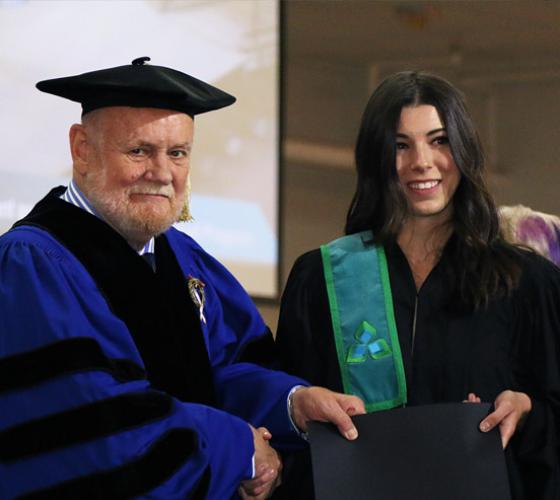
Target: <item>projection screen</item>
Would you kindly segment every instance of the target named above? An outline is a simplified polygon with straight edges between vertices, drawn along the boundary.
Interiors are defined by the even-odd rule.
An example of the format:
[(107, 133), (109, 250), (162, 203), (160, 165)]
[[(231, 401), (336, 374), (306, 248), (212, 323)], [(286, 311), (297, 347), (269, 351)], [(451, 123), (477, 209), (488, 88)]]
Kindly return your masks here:
[(33, 87), (37, 81), (130, 63), (135, 57), (150, 56), (152, 64), (174, 67), (213, 84), (238, 97), (237, 103), (221, 111), (198, 116), (195, 121), (195, 139), (191, 166), (193, 192), (190, 201), (195, 222), (177, 224), (178, 228), (194, 237), (203, 247), (227, 266), (254, 297), (275, 297), (278, 292), (278, 52), (279, 10), (278, 0), (155, 0), (95, 1), (0, 0), (0, 135), (2, 143), (0, 197), (0, 232), (4, 232), (54, 185), (67, 184), (72, 175), (67, 135), (69, 126), (80, 119), (80, 105), (38, 91)]

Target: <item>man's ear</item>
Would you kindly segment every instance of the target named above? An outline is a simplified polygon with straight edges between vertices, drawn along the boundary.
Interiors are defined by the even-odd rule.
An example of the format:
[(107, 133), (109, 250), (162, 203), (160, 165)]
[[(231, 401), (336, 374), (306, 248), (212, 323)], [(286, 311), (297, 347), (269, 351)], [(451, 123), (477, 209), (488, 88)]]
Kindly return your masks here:
[(88, 142), (87, 134), (84, 126), (80, 124), (73, 124), (70, 129), (69, 134), (70, 147), (74, 170), (83, 176), (87, 171), (91, 145)]

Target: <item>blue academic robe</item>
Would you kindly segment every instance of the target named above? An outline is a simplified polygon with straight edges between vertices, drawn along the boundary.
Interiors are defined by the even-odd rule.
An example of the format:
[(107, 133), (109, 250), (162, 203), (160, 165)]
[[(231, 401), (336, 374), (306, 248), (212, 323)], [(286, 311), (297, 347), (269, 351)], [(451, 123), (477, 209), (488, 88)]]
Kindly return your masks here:
[[(215, 390), (212, 406), (191, 402), (161, 389), (152, 381), (127, 323), (118, 315), (82, 262), (48, 231), (32, 225), (20, 225), (0, 237), (0, 421), (0, 498), (137, 498), (174, 499), (197, 498), (224, 499), (232, 496), (240, 482), (252, 476), (253, 436), (246, 422), (267, 426), (280, 446), (298, 446), (298, 439), (287, 414), (286, 396), (294, 385), (306, 383), (300, 379), (244, 361), (244, 353), (268, 331), (246, 292), (227, 270), (188, 236), (172, 228), (162, 236), (179, 264), (185, 283), (194, 276), (204, 284), (204, 320), (200, 325)], [(154, 346), (163, 332), (152, 331)], [(85, 212), (77, 217), (96, 219)], [(135, 311), (140, 320), (146, 310)], [(139, 258), (131, 248), (131, 259)], [(94, 240), (83, 245), (97, 245)], [(105, 255), (108, 265), (112, 255)]]

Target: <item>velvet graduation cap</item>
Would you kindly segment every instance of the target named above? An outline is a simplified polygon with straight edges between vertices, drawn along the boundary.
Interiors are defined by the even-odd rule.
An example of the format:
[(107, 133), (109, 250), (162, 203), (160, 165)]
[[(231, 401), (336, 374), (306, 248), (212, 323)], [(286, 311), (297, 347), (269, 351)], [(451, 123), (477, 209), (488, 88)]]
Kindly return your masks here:
[(168, 109), (183, 112), (191, 116), (231, 105), (236, 101), (235, 97), (213, 86), (184, 73), (170, 68), (146, 64), (150, 57), (142, 57), (133, 60), (131, 65), (121, 66), (85, 73), (78, 75), (41, 81), (35, 86), (41, 91), (63, 97), (82, 104), (82, 115), (101, 107), (118, 106), (144, 107)]

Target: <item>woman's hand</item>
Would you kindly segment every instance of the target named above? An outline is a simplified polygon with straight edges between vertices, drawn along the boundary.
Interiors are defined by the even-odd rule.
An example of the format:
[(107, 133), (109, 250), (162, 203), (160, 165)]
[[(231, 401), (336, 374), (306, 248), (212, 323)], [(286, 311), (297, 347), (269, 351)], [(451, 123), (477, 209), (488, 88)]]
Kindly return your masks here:
[[(494, 411), (490, 414), (481, 422), (479, 427), (482, 432), (487, 432), (499, 425), (499, 427), (502, 443), (502, 448), (506, 448), (511, 438), (519, 427), (526, 415), (531, 411), (532, 407), (531, 399), (526, 393), (509, 390), (505, 390), (498, 395), (494, 403)], [(480, 402), (480, 398), (471, 393), (468, 397), (467, 402)]]
[(469, 393), (467, 399), (465, 400), (463, 400), (463, 402), (474, 403), (481, 403), (481, 398), (477, 396), (477, 395), (473, 393)]

